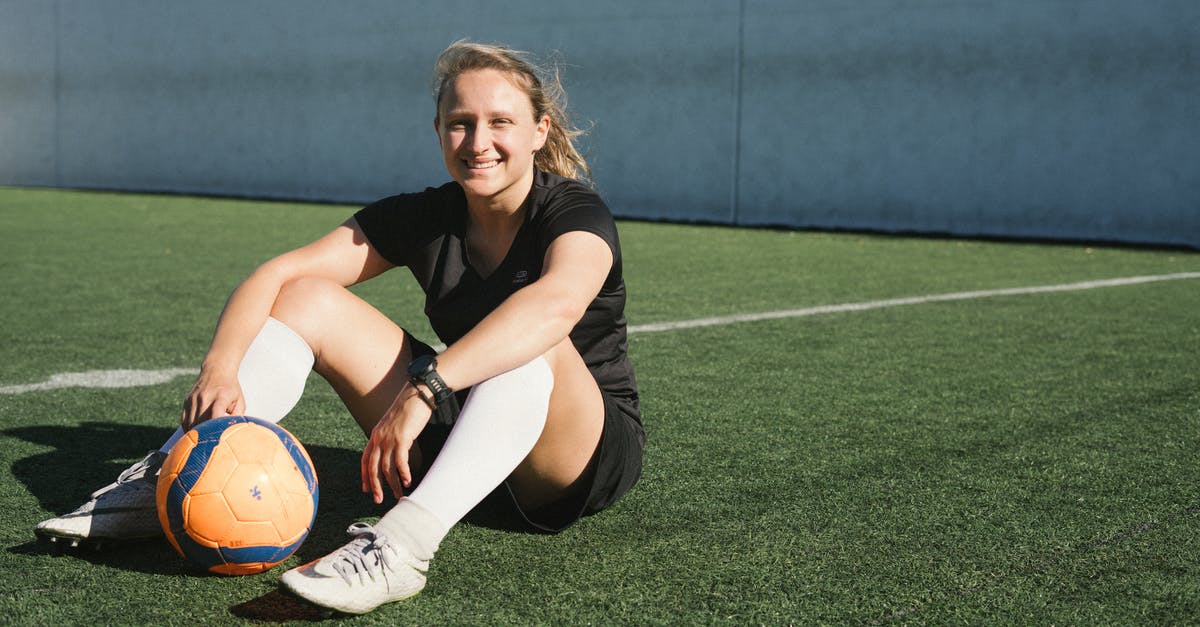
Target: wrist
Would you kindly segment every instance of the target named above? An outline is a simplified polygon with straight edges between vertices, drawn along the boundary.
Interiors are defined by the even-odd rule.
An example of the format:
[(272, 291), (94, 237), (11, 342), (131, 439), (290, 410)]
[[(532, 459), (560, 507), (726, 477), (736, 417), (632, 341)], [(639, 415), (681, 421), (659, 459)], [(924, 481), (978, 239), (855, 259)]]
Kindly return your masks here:
[(236, 374), (238, 367), (238, 363), (217, 359), (207, 358), (200, 364), (200, 370), (201, 374), (228, 373), (232, 373)]
[(433, 395), (427, 387), (422, 383), (410, 381), (407, 387), (410, 391), (405, 400), (409, 400), (414, 398), (427, 407), (432, 411), (436, 411), (437, 403)]
[(436, 357), (432, 355), (423, 355), (414, 359), (408, 367), (409, 382), (433, 410), (453, 395), (453, 391), (444, 381), (436, 369), (437, 363)]

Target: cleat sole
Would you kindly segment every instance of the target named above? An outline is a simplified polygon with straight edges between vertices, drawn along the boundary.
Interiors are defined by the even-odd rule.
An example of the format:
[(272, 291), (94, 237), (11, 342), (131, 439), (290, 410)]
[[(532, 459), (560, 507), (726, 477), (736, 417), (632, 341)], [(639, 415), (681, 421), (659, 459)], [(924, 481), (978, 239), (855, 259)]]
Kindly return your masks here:
[(58, 555), (69, 551), (88, 550), (101, 551), (110, 549), (116, 546), (138, 544), (152, 542), (163, 537), (162, 536), (146, 537), (117, 538), (97, 537), (93, 538), (69, 536), (60, 536), (38, 531), (35, 534), (37, 542), (45, 547), (53, 554)]

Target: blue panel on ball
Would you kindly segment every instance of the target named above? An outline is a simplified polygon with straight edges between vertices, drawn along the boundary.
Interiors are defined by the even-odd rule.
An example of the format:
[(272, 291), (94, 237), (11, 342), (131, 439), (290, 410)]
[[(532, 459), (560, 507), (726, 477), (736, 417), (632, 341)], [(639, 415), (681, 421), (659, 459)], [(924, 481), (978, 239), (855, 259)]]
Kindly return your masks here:
[(194, 428), (198, 438), (197, 443), (190, 452), (188, 459), (182, 467), (178, 476), (178, 481), (185, 492), (189, 492), (193, 488), (207, 466), (213, 451), (219, 443), (226, 428), (234, 424), (261, 421), (243, 416), (230, 416), (228, 417), (212, 419), (204, 422)]
[(220, 547), (219, 551), (224, 557), (224, 562), (234, 564), (261, 563), (271, 564), (281, 561), (291, 555), (300, 545), (304, 540), (306, 536), (287, 546), (272, 545), (268, 546), (228, 547)]

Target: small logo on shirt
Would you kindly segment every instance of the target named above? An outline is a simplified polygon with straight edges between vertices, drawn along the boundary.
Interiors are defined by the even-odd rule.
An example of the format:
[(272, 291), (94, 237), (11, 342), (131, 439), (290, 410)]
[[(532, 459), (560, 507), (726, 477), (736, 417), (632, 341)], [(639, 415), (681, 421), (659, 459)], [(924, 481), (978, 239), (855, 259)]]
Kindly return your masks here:
[(528, 271), (524, 270), (520, 270), (514, 274), (512, 282), (513, 285), (526, 285), (529, 281), (529, 275)]

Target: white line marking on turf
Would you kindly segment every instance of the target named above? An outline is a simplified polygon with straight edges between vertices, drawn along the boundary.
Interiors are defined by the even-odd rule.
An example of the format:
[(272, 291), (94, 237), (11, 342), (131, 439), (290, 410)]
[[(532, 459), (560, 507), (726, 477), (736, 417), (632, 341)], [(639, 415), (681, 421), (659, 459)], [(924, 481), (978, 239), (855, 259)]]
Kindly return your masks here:
[(47, 381), (32, 384), (4, 386), (0, 388), (0, 394), (20, 394), (29, 392), (72, 387), (105, 388), (122, 388), (153, 385), (168, 382), (176, 377), (188, 374), (195, 375), (199, 370), (184, 368), (159, 370), (122, 370), (92, 371), (76, 373), (63, 373), (51, 375)]
[(629, 326), (628, 333), (643, 333), (732, 324), (736, 323), (811, 316), (824, 314), (863, 311), (897, 306), (1006, 296), (1086, 290), (1154, 282), (1200, 278), (1200, 272), (1181, 273), (1088, 281), (1068, 284), (1024, 287), (951, 293), (812, 307), (799, 309), (732, 315), (680, 321)]
[[(680, 321), (629, 326), (628, 332), (632, 334), (664, 331), (836, 313), (863, 311), (897, 306), (1009, 296), (1086, 290), (1172, 280), (1200, 279), (1200, 272), (1179, 273), (1088, 281), (1066, 284), (971, 291), (812, 307), (807, 308), (714, 317)], [(179, 376), (197, 374), (197, 369), (176, 368), (160, 370), (117, 370), (54, 374), (47, 381), (32, 384), (0, 386), (0, 394), (15, 394), (72, 387), (107, 388), (119, 388), (154, 385), (167, 382)]]

